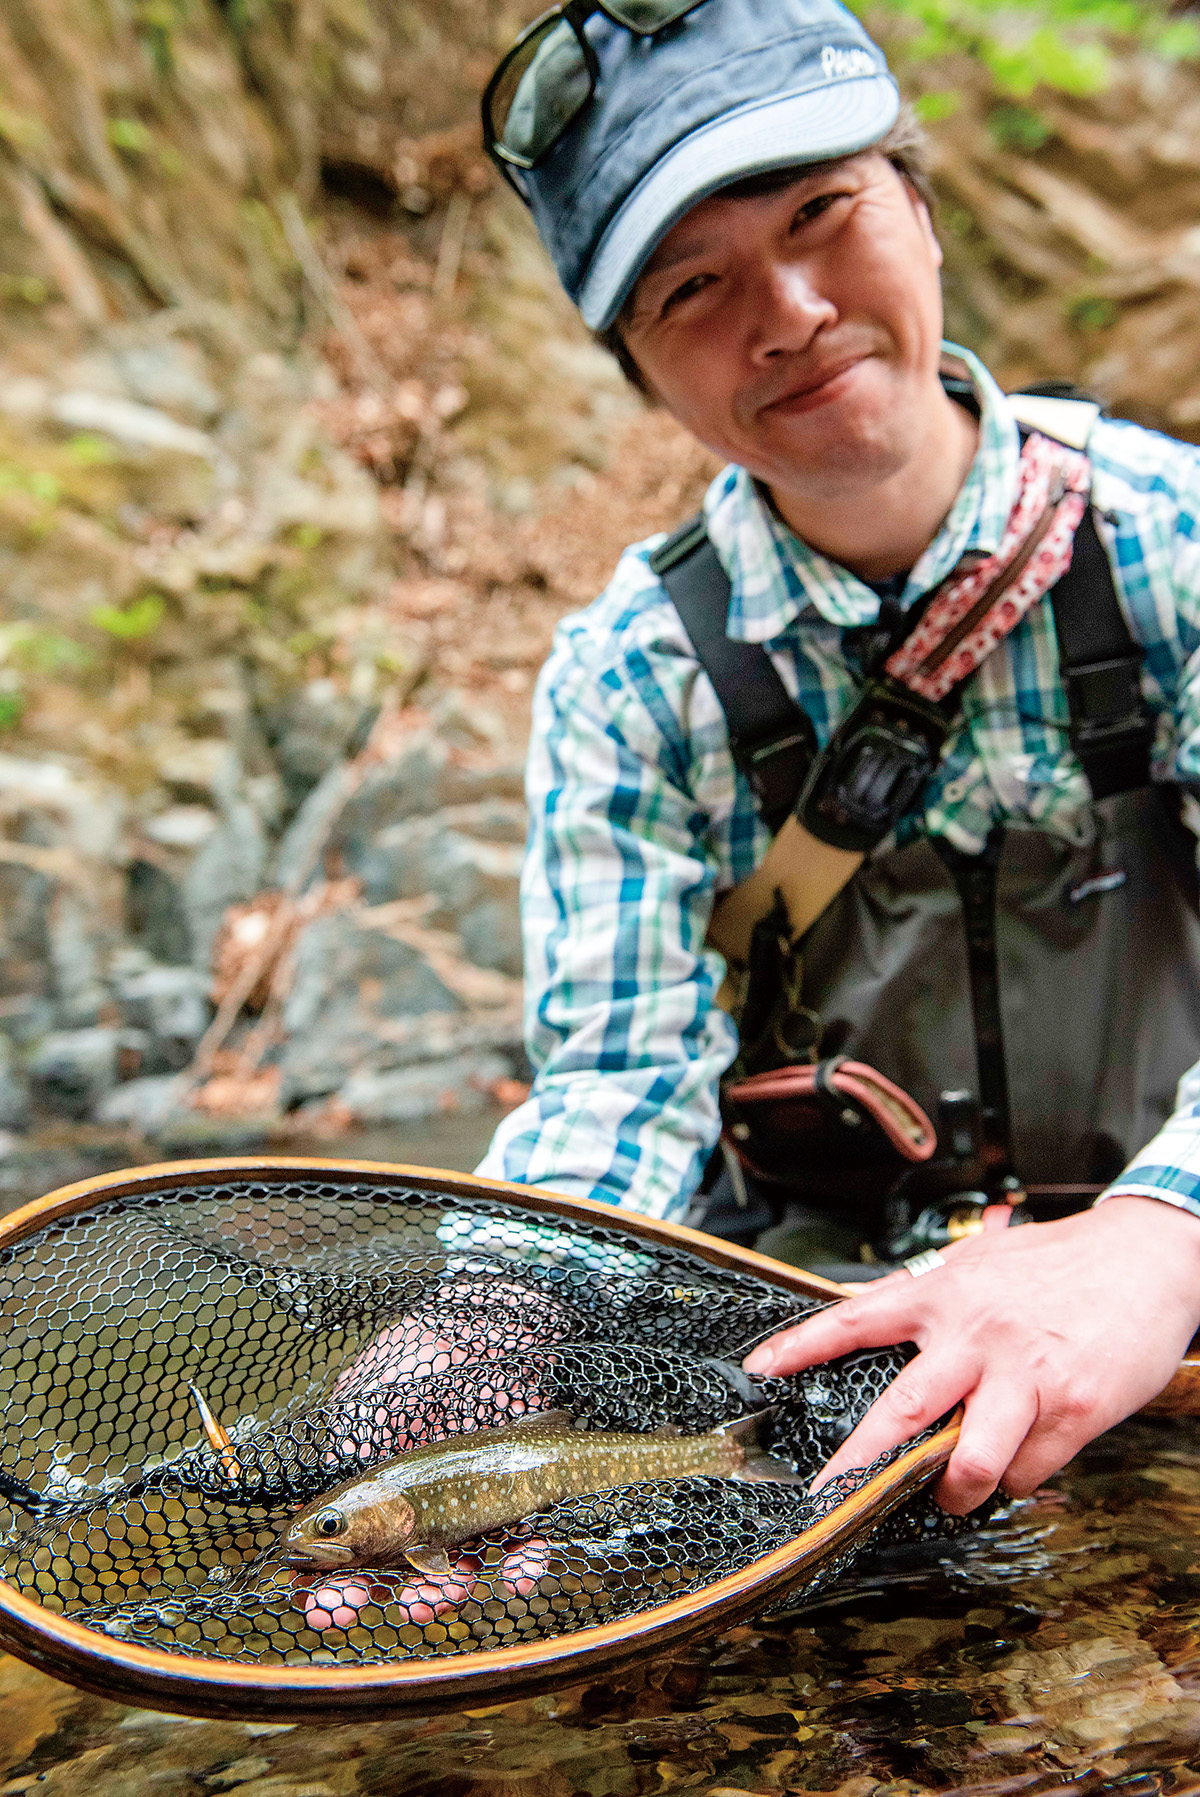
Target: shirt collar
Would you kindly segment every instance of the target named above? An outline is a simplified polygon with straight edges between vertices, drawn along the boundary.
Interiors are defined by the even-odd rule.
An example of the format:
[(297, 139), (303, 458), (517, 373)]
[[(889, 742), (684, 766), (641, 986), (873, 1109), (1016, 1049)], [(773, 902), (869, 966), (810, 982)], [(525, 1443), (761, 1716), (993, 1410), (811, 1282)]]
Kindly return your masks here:
[[(726, 630), (733, 639), (763, 643), (781, 635), (795, 619), (808, 611), (841, 628), (875, 624), (881, 607), (877, 594), (851, 572), (814, 551), (781, 521), (751, 476), (741, 467), (731, 466), (715, 479), (706, 496), (705, 511), (709, 534), (733, 587)], [(971, 379), (981, 409), (979, 445), (966, 479), (941, 529), (913, 568), (900, 602), (905, 608), (945, 577), (969, 550), (991, 555), (998, 549), (1016, 496), (1021, 452), (1018, 427), (1001, 389), (971, 351), (947, 342), (943, 346), (943, 369)]]

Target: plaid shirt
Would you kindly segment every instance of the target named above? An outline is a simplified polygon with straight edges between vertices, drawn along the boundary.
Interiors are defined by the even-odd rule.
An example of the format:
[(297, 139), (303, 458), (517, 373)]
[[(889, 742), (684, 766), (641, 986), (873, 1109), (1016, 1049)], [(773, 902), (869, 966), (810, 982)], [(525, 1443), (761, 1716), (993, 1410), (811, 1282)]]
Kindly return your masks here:
[[(522, 890), (529, 1051), (537, 1074), (530, 1098), (503, 1121), (479, 1172), (676, 1219), (684, 1213), (719, 1135), (718, 1080), (736, 1053), (736, 1026), (714, 1003), (725, 963), (704, 941), (714, 901), (762, 861), (770, 838), (732, 761), (723, 714), (676, 613), (647, 560), (657, 537), (625, 552), (609, 587), (588, 609), (563, 621), (537, 687), (527, 782), (532, 824)], [(1092, 430), (1093, 500), (1133, 635), (1144, 647), (1143, 691), (1160, 718), (1154, 765), (1158, 776), (1200, 786), (1200, 450), (1127, 423), (1100, 419)], [(927, 789), (924, 817), (905, 821), (905, 835), (925, 829), (976, 853), (998, 820), (1038, 827), (1077, 844), (1091, 837), (1090, 791), (1065, 734), (1068, 715), (1049, 607), (1036, 605), (967, 685), (960, 722)], [(732, 584), (728, 634), (764, 645), (825, 743), (858, 691), (842, 631), (876, 623), (881, 604), (874, 590), (800, 541), (773, 513), (744, 469), (729, 467), (712, 484), (704, 502), (710, 536)], [(946, 345), (973, 378), (982, 411), (978, 453), (946, 522), (910, 574), (900, 602), (905, 608), (941, 580), (968, 550), (996, 551), (1016, 495), (1020, 434), (1002, 392), (971, 353)], [(1165, 1198), (1200, 1212), (1200, 1066), (1181, 1082), (1178, 1111), (1109, 1191)]]

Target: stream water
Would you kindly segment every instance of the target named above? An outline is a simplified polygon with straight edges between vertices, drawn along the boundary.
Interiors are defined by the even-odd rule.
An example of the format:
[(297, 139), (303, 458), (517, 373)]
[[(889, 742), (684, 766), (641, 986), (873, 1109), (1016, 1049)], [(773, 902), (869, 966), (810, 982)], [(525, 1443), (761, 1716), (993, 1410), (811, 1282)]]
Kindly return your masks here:
[(622, 1678), (497, 1707), (403, 1721), (286, 1727), (186, 1720), (131, 1710), (64, 1687), (8, 1658), (0, 1656), (0, 1794), (60, 1797), (465, 1797), (640, 1797), (645, 1793), (827, 1792), (843, 1797), (919, 1797), (919, 1793), (1120, 1793), (1122, 1797), (1200, 1790), (1200, 1425), (1136, 1420), (1100, 1440), (1036, 1499), (1019, 1505), (943, 1563), (893, 1567), (855, 1592), (790, 1621), (748, 1625)]

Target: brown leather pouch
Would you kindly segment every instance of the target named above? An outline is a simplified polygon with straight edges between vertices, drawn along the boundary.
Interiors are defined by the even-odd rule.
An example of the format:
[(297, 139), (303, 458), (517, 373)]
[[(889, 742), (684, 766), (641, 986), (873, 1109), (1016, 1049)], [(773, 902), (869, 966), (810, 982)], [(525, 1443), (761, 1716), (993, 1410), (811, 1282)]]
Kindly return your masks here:
[(936, 1132), (925, 1112), (903, 1089), (864, 1063), (837, 1057), (814, 1063), (796, 1063), (731, 1080), (721, 1090), (725, 1141), (748, 1171), (760, 1179), (804, 1189), (814, 1196), (868, 1199), (882, 1197), (908, 1168), (931, 1159), (936, 1147)]

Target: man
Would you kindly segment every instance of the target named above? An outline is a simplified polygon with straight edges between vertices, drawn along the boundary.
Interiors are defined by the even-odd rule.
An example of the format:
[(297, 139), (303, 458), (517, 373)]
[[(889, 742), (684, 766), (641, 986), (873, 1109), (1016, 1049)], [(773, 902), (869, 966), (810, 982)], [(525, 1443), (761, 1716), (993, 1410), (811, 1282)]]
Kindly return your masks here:
[[(538, 690), (528, 779), (533, 828), (523, 894), (534, 1092), (500, 1129), (480, 1172), (673, 1217), (684, 1216), (718, 1142), (718, 1082), (739, 1051), (736, 1027), (715, 998), (747, 939), (719, 953), (721, 903), (736, 888), (770, 902), (779, 856), (831, 874), (822, 918), (805, 938), (805, 1007), (811, 973), (851, 1020), (853, 1050), (900, 1081), (911, 1050), (929, 1102), (964, 1065), (958, 1019), (974, 1010), (980, 1077), (996, 1086), (991, 1128), (1013, 1092), (1010, 1145), (991, 1143), (993, 1166), (1052, 1181), (1084, 1141), (1105, 1200), (1077, 1216), (973, 1236), (886, 1278), (751, 1353), (751, 1372), (788, 1372), (855, 1349), (911, 1340), (920, 1350), (826, 1471), (866, 1462), (964, 1401), (962, 1438), (938, 1490), (946, 1509), (965, 1513), (997, 1487), (1027, 1494), (1089, 1440), (1161, 1390), (1200, 1320), (1200, 1076), (1185, 1078), (1173, 1118), (1170, 1087), (1200, 1055), (1200, 938), (1152, 837), (1148, 794), (1093, 803), (1109, 776), (1078, 759), (1086, 738), (1046, 592), (1084, 565), (1085, 520), (1142, 661), (1140, 697), (1155, 717), (1154, 776), (1183, 787), (1200, 779), (1200, 454), (1129, 425), (1099, 419), (1080, 454), (1036, 435), (1024, 443), (1011, 407), (977, 359), (942, 343), (938, 248), (896, 90), (878, 48), (833, 0), (640, 0), (551, 14), (499, 69), (484, 104), (492, 151), (529, 203), (567, 289), (648, 393), (731, 464), (706, 497), (705, 527), (727, 585), (726, 637), (768, 647), (770, 660), (826, 761), (775, 842), (733, 753), (725, 714), (646, 543), (627, 551), (606, 594), (562, 627)], [(879, 678), (892, 694), (875, 737), (894, 758), (930, 748), (913, 800), (880, 840), (824, 829), (813, 799), (855, 772), (833, 755), (865, 680)], [(956, 688), (925, 702), (893, 676), (945, 603), (962, 607), (978, 572), (990, 636)], [(945, 947), (983, 870), (1000, 866), (999, 910), (1032, 957), (1008, 984), (1005, 1040), (973, 935), (951, 968)], [(937, 638), (922, 675), (970, 647), (975, 610)], [(1016, 879), (1009, 849), (1037, 864)]]

